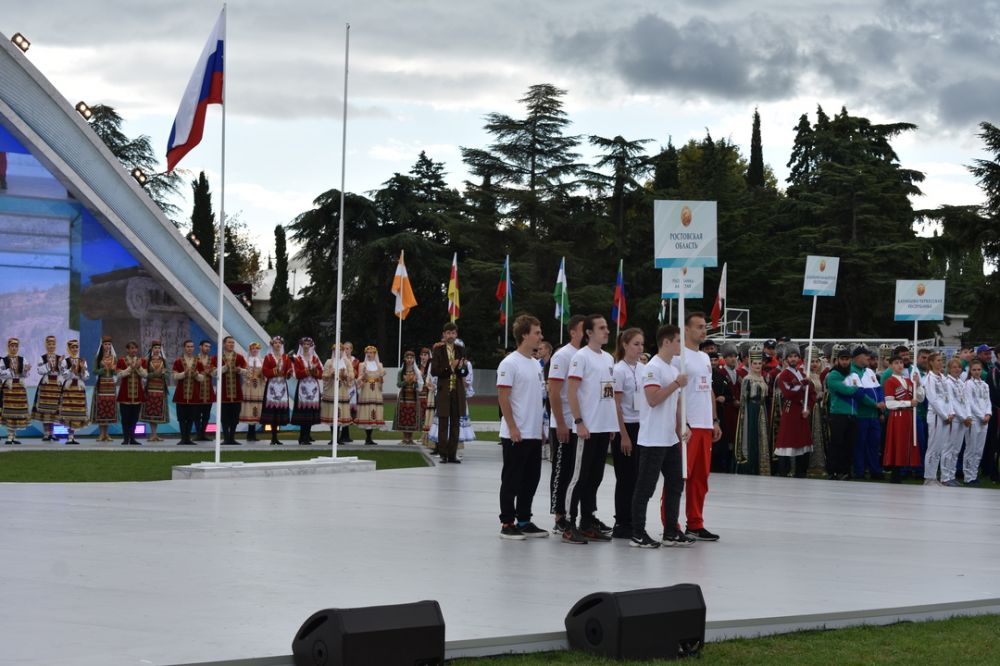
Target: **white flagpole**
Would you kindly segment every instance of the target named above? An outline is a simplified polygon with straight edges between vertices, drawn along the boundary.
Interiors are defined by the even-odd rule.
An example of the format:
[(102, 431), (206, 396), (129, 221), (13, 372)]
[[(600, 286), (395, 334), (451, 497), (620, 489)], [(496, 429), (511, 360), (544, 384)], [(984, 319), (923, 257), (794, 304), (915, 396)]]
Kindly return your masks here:
[[(814, 330), (817, 307), (817, 297), (814, 293), (813, 300), (809, 339), (809, 345), (807, 349), (805, 375), (807, 378), (811, 370), (811, 359), (814, 335)], [(809, 390), (811, 385), (811, 381), (806, 384), (804, 395), (803, 408), (806, 409), (808, 405)]]
[[(401, 360), (402, 338), (403, 319), (400, 312), (395, 314), (399, 320), (397, 367), (401, 368), (402, 366)], [(403, 264), (404, 255), (404, 251), (401, 249), (399, 262)], [(399, 298), (402, 299), (402, 294), (403, 286), (401, 281), (400, 286), (400, 293)]]
[(507, 291), (508, 286), (511, 284), (509, 261), (509, 255), (506, 255), (504, 273), (504, 278), (505, 282), (504, 289), (505, 296), (503, 304), (504, 310), (504, 354), (507, 350), (509, 341), (508, 335), (509, 333), (509, 315), (510, 317), (509, 309), (510, 295)]
[(228, 104), (226, 89), (229, 76), (227, 63), (230, 40), (228, 34), (226, 3), (223, 3), (223, 32), (225, 36), (223, 58), (223, 77), (221, 145), (221, 176), (218, 255), (218, 275), (219, 281), (218, 304), (218, 329), (216, 353), (217, 362), (216, 377), (215, 461), (216, 465), (221, 462), (221, 418), (222, 396), (222, 376), (224, 325), (223, 319), (224, 299), (225, 210), (226, 138), (226, 108)]
[[(680, 283), (678, 306), (678, 326), (680, 331), (681, 365), (681, 373), (686, 375), (686, 341), (684, 321), (685, 295), (685, 277), (682, 273)], [(687, 422), (687, 416), (685, 394), (685, 388), (681, 386), (679, 395), (681, 414), (681, 431), (682, 435), (688, 429)], [(682, 479), (688, 479), (688, 466), (687, 443), (683, 441), (681, 443), (682, 461)]]
[[(345, 29), (345, 64), (342, 135), (341, 192), (339, 215), (336, 303), (335, 353), (340, 355), (342, 315), (343, 258), (344, 232), (346, 165), (346, 149), (348, 97), (349, 47), (350, 25), (348, 22)], [(331, 437), (331, 458), (337, 457), (340, 432), (339, 413), (339, 391), (340, 375), (339, 371), (334, 374), (334, 389), (333, 394), (338, 401), (338, 417), (335, 422)]]
[[(913, 377), (919, 378), (919, 371), (916, 364), (916, 360), (918, 355), (917, 345), (918, 331), (918, 320), (914, 320), (914, 342), (911, 364), (911, 368), (912, 398), (916, 399), (917, 380)], [(912, 413), (913, 446), (919, 449), (917, 427), (917, 408), (915, 404), (912, 408)]]
[[(672, 298), (670, 299), (669, 300), (669, 316), (667, 322), (668, 323), (673, 323), (673, 298)], [(683, 278), (682, 281), (683, 283)]]

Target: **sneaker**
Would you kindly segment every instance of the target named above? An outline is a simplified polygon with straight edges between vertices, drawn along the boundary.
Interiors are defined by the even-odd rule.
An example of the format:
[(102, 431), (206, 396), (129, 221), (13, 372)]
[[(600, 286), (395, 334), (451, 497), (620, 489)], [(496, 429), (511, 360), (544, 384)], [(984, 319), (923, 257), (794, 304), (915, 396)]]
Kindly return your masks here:
[(569, 528), (562, 533), (562, 542), (572, 544), (588, 544), (588, 539), (584, 537), (582, 533), (574, 526), (570, 524)]
[(590, 526), (580, 528), (580, 532), (588, 541), (601, 542), (610, 542), (612, 537), (602, 531), (595, 525), (588, 525)]
[(956, 479), (952, 479), (950, 480), (941, 484), (942, 485), (948, 487), (960, 487), (960, 483)]
[(941, 483), (935, 479), (925, 479), (923, 485), (926, 486), (937, 486), (941, 485)]
[(561, 534), (563, 533), (572, 527), (571, 523), (564, 517), (556, 520), (556, 521), (552, 530), (552, 534)]
[(974, 480), (964, 482), (964, 485), (968, 487), (969, 486), (974, 487), (981, 486), (980, 481), (977, 477), (977, 479), (972, 479)]
[(660, 543), (654, 540), (644, 531), (641, 534), (630, 537), (630, 547), (653, 549), (660, 547)]
[(701, 528), (696, 530), (688, 529), (685, 531), (685, 535), (696, 540), (705, 541), (719, 541), (719, 536), (710, 532), (706, 528)]
[(601, 532), (606, 534), (610, 534), (613, 530), (613, 529), (605, 524), (601, 521), (595, 516), (591, 516), (589, 520), (589, 525), (595, 528)]
[(502, 525), (499, 538), (511, 540), (526, 540), (526, 535), (513, 524)]
[(633, 535), (632, 530), (630, 526), (619, 525), (615, 525), (611, 532), (612, 539), (631, 539)]
[(528, 538), (546, 538), (549, 536), (548, 532), (538, 527), (532, 522), (528, 522), (526, 525), (516, 527), (523, 533), (523, 535)]
[(664, 533), (662, 541), (662, 545), (669, 547), (677, 546), (686, 547), (694, 545), (696, 543), (696, 539), (681, 532), (677, 531), (672, 533)]

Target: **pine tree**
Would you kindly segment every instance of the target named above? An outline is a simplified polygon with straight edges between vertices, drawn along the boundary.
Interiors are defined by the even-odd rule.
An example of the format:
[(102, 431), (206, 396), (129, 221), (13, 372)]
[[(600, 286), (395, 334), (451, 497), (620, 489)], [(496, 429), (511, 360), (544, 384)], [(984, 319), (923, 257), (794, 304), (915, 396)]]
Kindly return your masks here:
[(672, 143), (672, 137), (668, 139), (668, 145), (654, 159), (655, 167), (653, 185), (653, 189), (658, 192), (663, 191), (676, 190), (680, 185), (679, 179), (678, 158), (678, 153), (676, 148)]
[(216, 269), (216, 229), (214, 213), (212, 209), (211, 193), (206, 175), (202, 170), (197, 179), (192, 181), (193, 203), (191, 218), (191, 233), (189, 238), (197, 251), (210, 266)]
[(762, 150), (761, 127), (760, 115), (757, 109), (754, 108), (750, 156), (750, 161), (747, 173), (747, 185), (752, 188), (761, 188), (765, 186), (765, 181), (764, 164)]

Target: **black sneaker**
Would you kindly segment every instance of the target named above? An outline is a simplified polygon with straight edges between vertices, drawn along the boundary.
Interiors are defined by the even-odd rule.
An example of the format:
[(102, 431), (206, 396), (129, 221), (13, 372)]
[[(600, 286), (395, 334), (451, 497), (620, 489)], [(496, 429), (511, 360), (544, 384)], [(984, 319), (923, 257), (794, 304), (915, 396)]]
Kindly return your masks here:
[(518, 529), (528, 538), (547, 538), (549, 535), (547, 531), (537, 527), (533, 522), (529, 522), (522, 526), (518, 526)]
[(572, 527), (571, 523), (564, 517), (556, 520), (556, 521), (552, 530), (552, 534), (561, 534), (563, 533)]
[(526, 540), (526, 535), (514, 524), (507, 524), (502, 526), (500, 533), (500, 538), (511, 540)]
[(716, 534), (709, 532), (706, 528), (701, 528), (696, 530), (688, 529), (685, 531), (685, 535), (699, 541), (718, 541), (720, 537)]
[(608, 526), (601, 521), (595, 516), (591, 516), (589, 521), (589, 525), (597, 529), (601, 532), (607, 534), (612, 533), (612, 528)]
[(599, 529), (597, 525), (589, 525), (586, 527), (581, 527), (580, 532), (588, 541), (601, 542), (611, 542), (611, 537)]
[(562, 542), (572, 544), (587, 544), (588, 540), (574, 525), (570, 524), (569, 528), (562, 533)]
[(664, 533), (662, 541), (662, 545), (669, 547), (678, 546), (685, 547), (693, 545), (696, 541), (696, 539), (681, 532), (674, 532), (672, 533)]
[(630, 547), (653, 549), (660, 547), (660, 543), (654, 540), (644, 531), (639, 535), (633, 535), (630, 539)]
[(611, 532), (611, 537), (614, 539), (631, 539), (633, 535), (631, 526), (615, 525)]

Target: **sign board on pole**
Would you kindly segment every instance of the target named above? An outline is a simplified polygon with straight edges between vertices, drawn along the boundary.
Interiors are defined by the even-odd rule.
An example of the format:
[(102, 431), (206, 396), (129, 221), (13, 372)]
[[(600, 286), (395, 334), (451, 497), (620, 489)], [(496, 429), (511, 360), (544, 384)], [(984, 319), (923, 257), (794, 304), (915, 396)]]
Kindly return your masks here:
[(684, 280), (684, 294), (686, 298), (702, 298), (704, 290), (704, 268), (687, 268), (674, 268), (662, 269), (662, 276), (661, 299), (667, 299), (680, 298), (682, 275)]
[(836, 290), (839, 266), (839, 257), (807, 256), (803, 290), (803, 295), (810, 296), (835, 296)]
[(945, 280), (896, 280), (895, 321), (939, 321), (944, 319)]
[(717, 267), (718, 242), (717, 235), (717, 204), (713, 201), (688, 201), (658, 200), (654, 203), (654, 252), (655, 268), (702, 267)]

